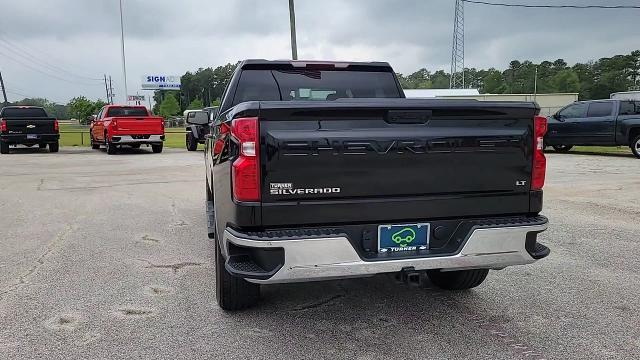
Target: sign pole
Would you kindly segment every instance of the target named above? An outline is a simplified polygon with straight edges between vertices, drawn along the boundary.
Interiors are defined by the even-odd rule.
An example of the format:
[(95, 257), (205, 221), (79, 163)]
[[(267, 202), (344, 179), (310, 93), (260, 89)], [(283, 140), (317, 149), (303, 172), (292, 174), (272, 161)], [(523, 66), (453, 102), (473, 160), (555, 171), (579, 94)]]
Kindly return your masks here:
[(289, 0), (290, 23), (291, 38), (292, 60), (296, 60), (298, 59), (297, 50), (296, 29), (295, 22), (295, 15), (294, 0)]

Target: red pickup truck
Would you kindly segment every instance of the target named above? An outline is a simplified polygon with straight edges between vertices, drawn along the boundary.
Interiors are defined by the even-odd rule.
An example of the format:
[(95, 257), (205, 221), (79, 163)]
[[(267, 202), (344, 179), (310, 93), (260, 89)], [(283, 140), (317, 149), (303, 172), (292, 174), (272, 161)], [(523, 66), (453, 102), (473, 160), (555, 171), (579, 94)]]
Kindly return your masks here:
[(107, 105), (100, 110), (91, 124), (91, 145), (93, 149), (99, 149), (101, 145), (105, 146), (108, 154), (115, 154), (118, 148), (122, 146), (128, 146), (132, 148), (138, 148), (143, 144), (150, 145), (154, 153), (162, 153), (164, 137), (164, 121), (162, 117), (152, 115), (146, 107), (142, 106), (111, 105)]

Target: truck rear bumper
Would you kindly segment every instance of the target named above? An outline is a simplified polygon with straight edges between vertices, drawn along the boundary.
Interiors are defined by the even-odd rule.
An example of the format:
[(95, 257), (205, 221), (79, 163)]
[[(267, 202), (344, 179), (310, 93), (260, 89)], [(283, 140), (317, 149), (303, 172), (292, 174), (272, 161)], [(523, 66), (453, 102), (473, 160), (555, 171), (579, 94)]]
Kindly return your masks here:
[(113, 144), (153, 144), (162, 143), (165, 137), (164, 135), (114, 135), (111, 139)]
[(59, 134), (29, 134), (30, 136), (27, 134), (0, 134), (0, 140), (9, 144), (31, 144), (50, 143), (54, 143), (59, 141)]
[[(225, 230), (222, 241), (222, 253), (227, 260), (226, 269), (233, 274), (246, 279), (251, 282), (263, 284), (297, 282), (367, 276), (383, 273), (394, 273), (406, 268), (412, 268), (417, 271), (431, 269), (456, 270), (486, 268), (493, 269), (500, 269), (508, 266), (530, 264), (547, 255), (549, 251), (546, 247), (536, 242), (536, 235), (547, 229), (546, 218), (543, 224), (475, 228), (470, 234), (458, 253), (449, 255), (377, 260), (363, 260), (358, 254), (345, 236), (339, 236), (277, 240), (257, 240), (242, 236), (234, 231)], [(271, 271), (263, 272), (255, 272), (255, 266), (250, 263), (230, 262), (230, 244), (236, 249), (275, 250), (284, 251), (282, 264)]]

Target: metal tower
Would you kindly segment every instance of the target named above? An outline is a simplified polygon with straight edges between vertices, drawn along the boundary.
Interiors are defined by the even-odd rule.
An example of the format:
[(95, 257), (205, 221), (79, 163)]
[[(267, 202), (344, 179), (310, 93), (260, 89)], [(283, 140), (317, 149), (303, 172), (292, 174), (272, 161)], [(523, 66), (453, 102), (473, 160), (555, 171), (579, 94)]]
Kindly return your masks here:
[(464, 70), (464, 0), (456, 0), (452, 47), (450, 87), (452, 89), (465, 88)]

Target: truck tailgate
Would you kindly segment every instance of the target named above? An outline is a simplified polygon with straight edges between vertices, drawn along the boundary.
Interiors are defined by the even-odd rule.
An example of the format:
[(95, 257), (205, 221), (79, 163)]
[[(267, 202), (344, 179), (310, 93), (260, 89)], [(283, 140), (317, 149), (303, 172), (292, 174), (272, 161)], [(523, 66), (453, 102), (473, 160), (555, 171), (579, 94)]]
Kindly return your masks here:
[(260, 111), (262, 190), (262, 225), (294, 223), (316, 224), (355, 221), (359, 218), (383, 221), (397, 221), (427, 219), (434, 217), (520, 214), (528, 212), (533, 148), (533, 118), (539, 111), (534, 103), (497, 103), (445, 100), (402, 100), (351, 101), (316, 104), (294, 102), (262, 102)]
[(54, 134), (58, 132), (55, 129), (55, 118), (5, 118), (7, 125), (7, 129), (10, 134)]
[(152, 117), (113, 117), (111, 121), (115, 120), (117, 124), (115, 131), (118, 133), (127, 134), (164, 134), (163, 117), (150, 116)]

